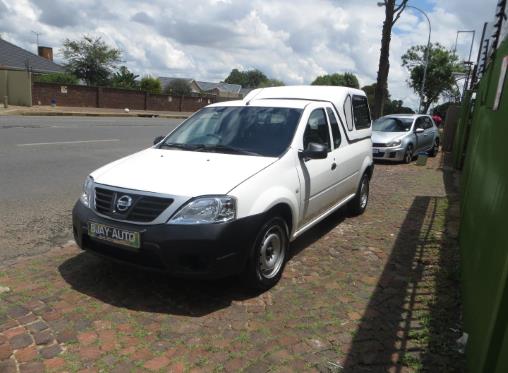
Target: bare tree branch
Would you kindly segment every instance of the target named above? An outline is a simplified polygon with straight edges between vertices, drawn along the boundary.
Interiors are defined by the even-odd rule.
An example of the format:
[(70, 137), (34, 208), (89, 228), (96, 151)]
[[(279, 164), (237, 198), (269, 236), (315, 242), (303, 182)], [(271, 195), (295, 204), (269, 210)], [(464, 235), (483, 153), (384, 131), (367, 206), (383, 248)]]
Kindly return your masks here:
[(392, 26), (395, 24), (400, 17), (403, 11), (405, 10), (408, 0), (403, 0), (400, 5), (398, 5), (395, 9), (395, 16), (393, 21), (392, 22)]

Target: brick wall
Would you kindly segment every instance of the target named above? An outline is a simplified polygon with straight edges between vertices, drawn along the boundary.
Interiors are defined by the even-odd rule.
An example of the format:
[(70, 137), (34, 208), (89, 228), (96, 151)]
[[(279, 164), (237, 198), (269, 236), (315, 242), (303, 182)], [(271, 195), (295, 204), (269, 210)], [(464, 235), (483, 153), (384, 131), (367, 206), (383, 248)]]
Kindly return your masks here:
[[(36, 82), (32, 84), (32, 104), (35, 105), (41, 104), (42, 105), (50, 105), (52, 99), (55, 99), (58, 106), (92, 107), (97, 107), (97, 88), (93, 87), (78, 86), (62, 86), (57, 84), (37, 83)], [(67, 91), (65, 94), (65, 90), (61, 88), (66, 87)]]
[(173, 97), (168, 95), (156, 94), (151, 94), (141, 91), (111, 88), (101, 87), (91, 87), (75, 85), (69, 85), (65, 86), (58, 84), (34, 82), (32, 85), (32, 101), (33, 105), (50, 105), (52, 100), (56, 100), (56, 106), (94, 107), (109, 108), (128, 108), (132, 110), (175, 111), (193, 112), (209, 104), (224, 100), (216, 97)]

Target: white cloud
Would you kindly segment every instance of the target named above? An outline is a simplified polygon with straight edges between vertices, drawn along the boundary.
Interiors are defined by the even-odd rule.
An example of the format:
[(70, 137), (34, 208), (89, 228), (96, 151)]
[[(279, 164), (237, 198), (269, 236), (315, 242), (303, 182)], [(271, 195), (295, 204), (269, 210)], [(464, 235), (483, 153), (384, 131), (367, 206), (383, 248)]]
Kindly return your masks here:
[[(85, 34), (101, 36), (110, 44), (122, 49), (126, 65), (137, 74), (170, 75), (211, 80), (223, 80), (232, 68), (258, 68), (271, 77), (283, 80), (288, 84), (310, 83), (316, 76), (328, 73), (349, 71), (357, 74), (362, 85), (371, 84), (376, 78), (384, 10), (376, 6), (376, 0), (313, 0), (199, 0), (173, 1), (157, 0), (144, 3), (132, 0), (88, 1), (40, 0), (0, 0), (0, 32), (4, 38), (30, 50), (35, 50), (35, 39), (30, 30), (42, 31), (41, 43), (59, 48), (65, 38), (75, 39)], [(432, 41), (438, 41), (449, 48), (453, 47), (457, 30), (476, 29), (478, 41), (483, 22), (492, 20), (497, 0), (478, 1), (474, 0), (411, 0), (411, 4), (426, 9), (432, 23)], [(396, 25), (391, 42), (389, 87), (393, 98), (402, 99), (413, 107), (417, 107), (418, 97), (406, 86), (407, 72), (401, 65), (400, 57), (412, 44), (426, 44), (428, 32), (427, 22), (417, 11), (407, 9)], [(460, 36), (457, 50), (469, 52), (467, 38)]]

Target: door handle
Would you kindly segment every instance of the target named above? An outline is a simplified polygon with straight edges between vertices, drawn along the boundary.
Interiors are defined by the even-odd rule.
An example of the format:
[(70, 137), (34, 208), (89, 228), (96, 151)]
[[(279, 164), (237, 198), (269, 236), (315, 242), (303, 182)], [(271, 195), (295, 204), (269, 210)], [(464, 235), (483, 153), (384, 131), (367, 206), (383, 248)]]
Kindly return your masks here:
[(331, 166), (331, 170), (335, 170), (337, 166), (337, 165), (334, 161)]

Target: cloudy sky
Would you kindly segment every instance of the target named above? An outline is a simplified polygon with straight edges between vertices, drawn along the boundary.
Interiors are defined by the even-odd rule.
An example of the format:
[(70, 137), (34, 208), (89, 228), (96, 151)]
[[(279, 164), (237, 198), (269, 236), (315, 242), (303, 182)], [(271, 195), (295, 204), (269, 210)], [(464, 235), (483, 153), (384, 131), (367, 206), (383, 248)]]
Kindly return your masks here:
[[(0, 33), (4, 39), (32, 51), (36, 50), (34, 31), (40, 32), (40, 44), (55, 47), (56, 60), (62, 59), (58, 52), (65, 38), (76, 39), (85, 34), (102, 37), (107, 43), (122, 50), (125, 63), (135, 74), (144, 75), (190, 77), (201, 80), (218, 81), (225, 79), (232, 68), (245, 69), (258, 68), (270, 77), (283, 80), (287, 84), (308, 84), (318, 75), (337, 72), (353, 72), (359, 77), (361, 85), (372, 84), (376, 77), (384, 9), (376, 6), (377, 0), (155, 0), (148, 1), (129, 0), (0, 0)], [(476, 30), (479, 39), (483, 22), (493, 20), (497, 0), (409, 0), (410, 4), (426, 11), (432, 24), (432, 41), (437, 41), (449, 48), (454, 48), (457, 30)], [(408, 71), (401, 67), (400, 56), (413, 44), (425, 44), (428, 36), (427, 22), (418, 12), (408, 9), (399, 20), (392, 36), (389, 88), (393, 98), (404, 100), (407, 105), (416, 107), (419, 99), (407, 86)], [(471, 34), (461, 34), (458, 43), (458, 54), (467, 57)]]

